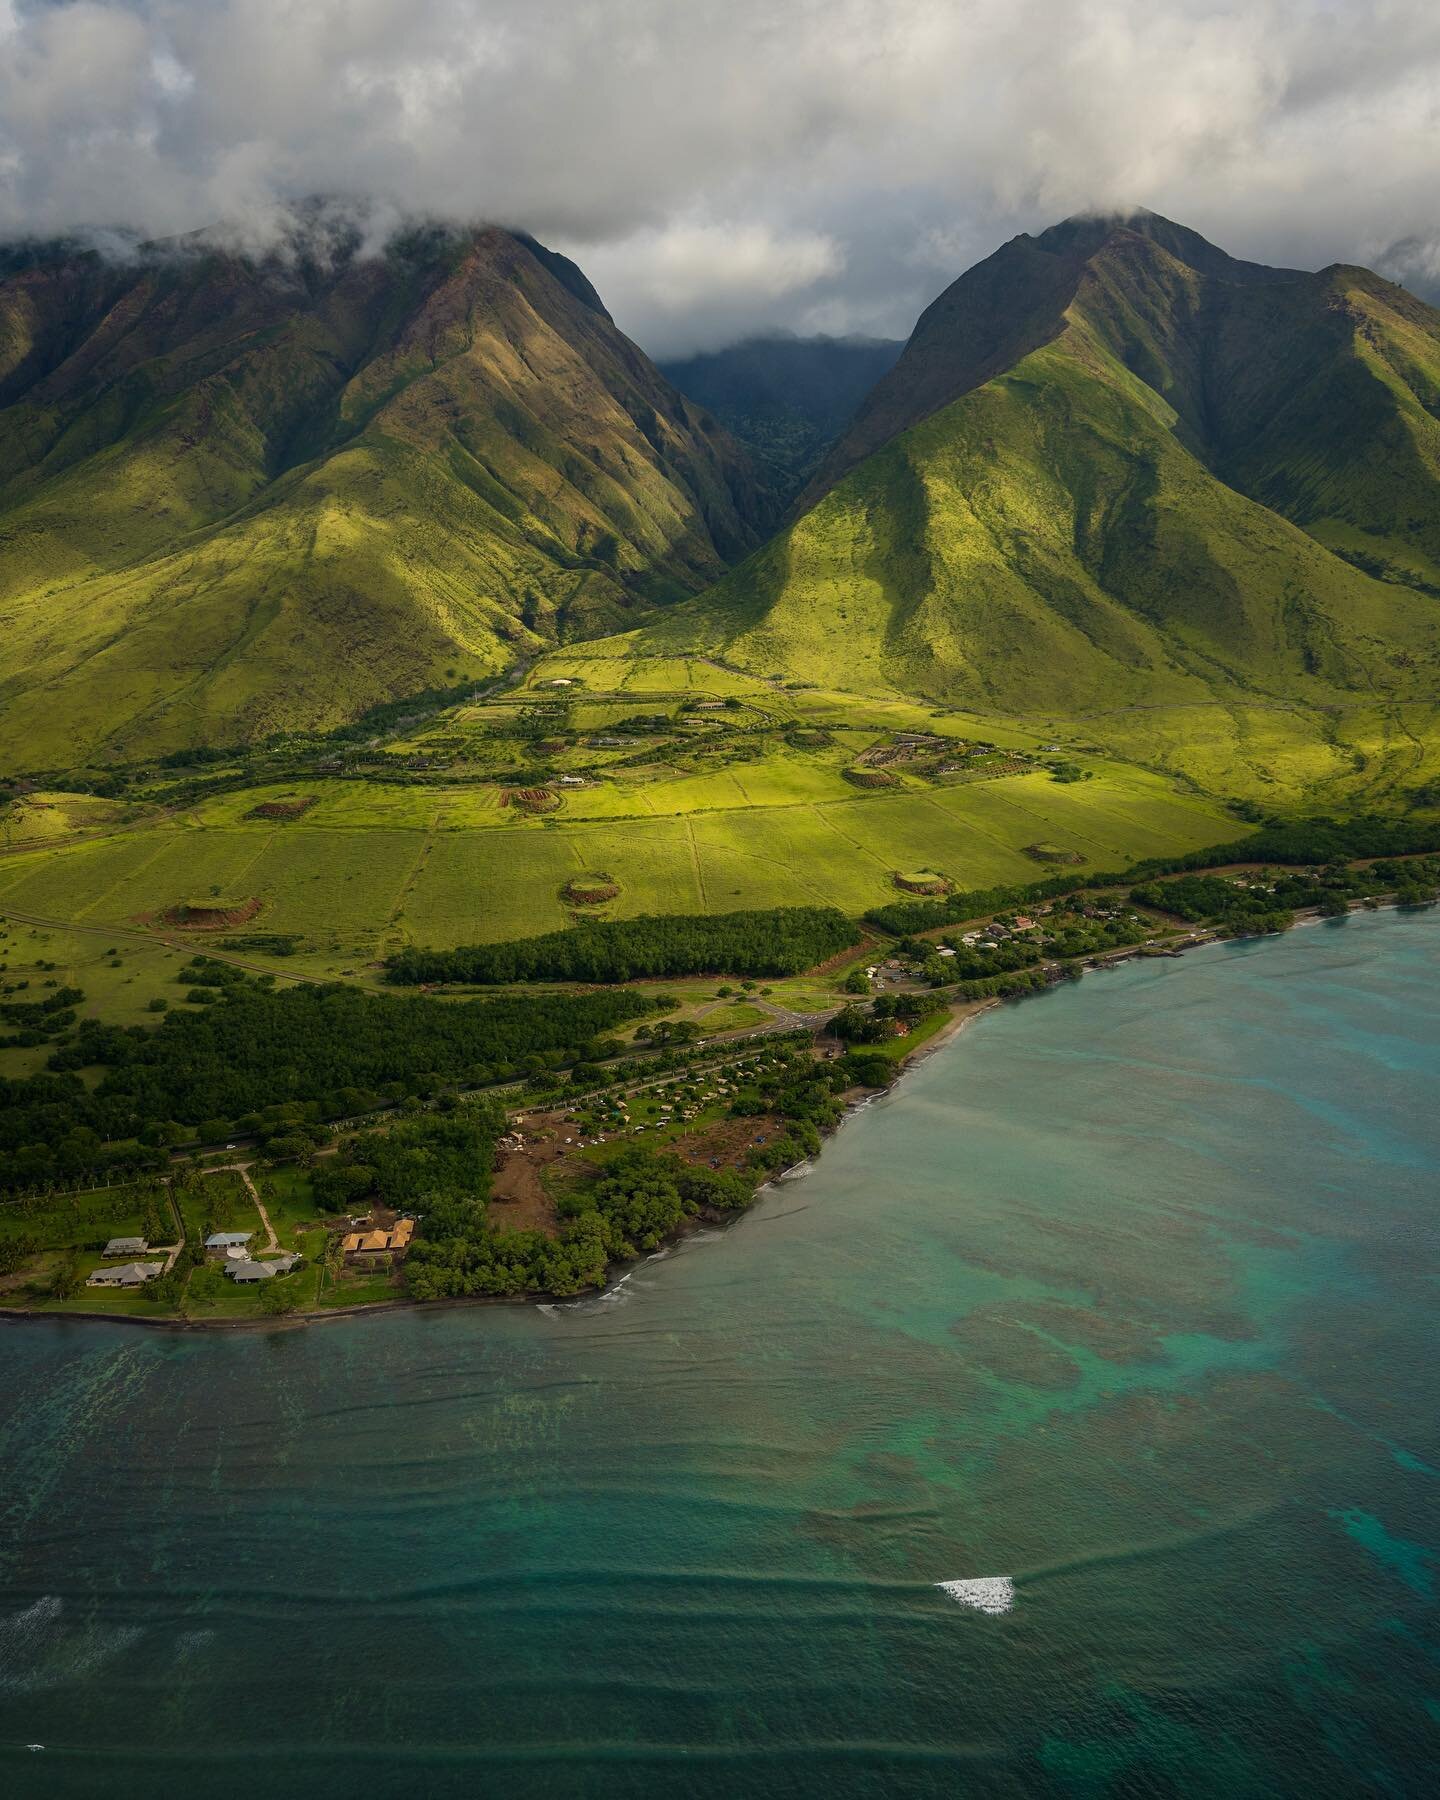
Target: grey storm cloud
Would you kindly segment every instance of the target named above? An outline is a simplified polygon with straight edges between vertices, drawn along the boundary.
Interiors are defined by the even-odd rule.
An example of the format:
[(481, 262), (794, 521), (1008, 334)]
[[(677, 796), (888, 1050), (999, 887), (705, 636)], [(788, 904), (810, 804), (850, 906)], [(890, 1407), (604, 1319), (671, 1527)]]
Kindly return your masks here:
[(1078, 210), (1145, 204), (1191, 224), (1239, 254), (1312, 266), (1336, 260), (1367, 261), (1433, 292), (1440, 284), (1440, 8), (1426, 0), (232, 0), (0, 0), (0, 236), (130, 227), (158, 236), (216, 223), (258, 245), (287, 229), (287, 204), (321, 193), (362, 209), (375, 236), (414, 214), (520, 225), (579, 259), (624, 327), (656, 353), (708, 346), (760, 328), (905, 334), (920, 307), (960, 270), (1006, 237)]

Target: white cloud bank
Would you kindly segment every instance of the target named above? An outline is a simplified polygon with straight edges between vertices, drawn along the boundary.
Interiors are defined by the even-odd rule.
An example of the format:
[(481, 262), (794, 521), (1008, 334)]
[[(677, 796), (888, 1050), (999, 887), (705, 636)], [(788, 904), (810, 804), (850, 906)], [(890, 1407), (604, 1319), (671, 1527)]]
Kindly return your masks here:
[(1086, 207), (1146, 204), (1201, 229), (1234, 251), (1278, 262), (1392, 261), (1394, 271), (1433, 288), (1440, 268), (1440, 11), (1431, 0), (65, 0), (0, 0), (0, 235), (128, 224), (158, 235), (226, 219), (263, 238), (286, 199), (318, 193), (366, 198), (383, 218), (413, 212), (519, 224), (578, 257), (626, 328), (652, 350), (679, 350), (766, 326), (903, 333), (938, 287), (1005, 237)]

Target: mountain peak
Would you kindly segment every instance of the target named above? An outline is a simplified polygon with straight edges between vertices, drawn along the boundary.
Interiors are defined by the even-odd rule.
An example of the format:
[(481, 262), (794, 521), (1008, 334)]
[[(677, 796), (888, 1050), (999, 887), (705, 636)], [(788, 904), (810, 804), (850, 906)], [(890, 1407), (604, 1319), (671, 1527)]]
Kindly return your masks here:
[(892, 438), (1008, 368), (1062, 333), (1082, 284), (1133, 287), (1135, 275), (1150, 292), (1148, 304), (1163, 311), (1174, 304), (1176, 264), (1223, 291), (1316, 282), (1316, 277), (1302, 271), (1271, 267), (1234, 258), (1195, 231), (1146, 208), (1076, 213), (1035, 236), (1019, 234), (959, 277), (924, 312), (895, 368), (877, 384), (844, 438), (835, 446), (801, 499), (811, 505), (854, 465)]
[(1284, 281), (1302, 278), (1304, 272), (1268, 266), (1234, 258), (1198, 233), (1144, 207), (1129, 209), (1077, 213), (1046, 229), (1031, 241), (1049, 254), (1077, 256), (1087, 261), (1114, 244), (1137, 238), (1147, 240), (1187, 267), (1205, 275), (1233, 281)]

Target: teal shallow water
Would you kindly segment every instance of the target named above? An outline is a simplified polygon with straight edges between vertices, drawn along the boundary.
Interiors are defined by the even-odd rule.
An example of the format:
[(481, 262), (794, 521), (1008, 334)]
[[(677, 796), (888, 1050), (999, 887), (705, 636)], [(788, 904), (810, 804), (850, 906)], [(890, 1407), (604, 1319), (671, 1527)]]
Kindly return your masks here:
[[(185, 1339), (82, 1324), (12, 1327), (0, 1346), (0, 1786), (15, 1795), (825, 1795), (1206, 1796), (1419, 1794), (1440, 1762), (1440, 1331), (1440, 918), (1375, 916), (1111, 973), (985, 1017), (844, 1130), (808, 1177), (782, 1186), (736, 1227), (644, 1265), (613, 1295), (547, 1311), (484, 1309), (400, 1315), (305, 1332)], [(1010, 1575), (1014, 1608), (996, 1617), (956, 1605), (935, 1581)]]

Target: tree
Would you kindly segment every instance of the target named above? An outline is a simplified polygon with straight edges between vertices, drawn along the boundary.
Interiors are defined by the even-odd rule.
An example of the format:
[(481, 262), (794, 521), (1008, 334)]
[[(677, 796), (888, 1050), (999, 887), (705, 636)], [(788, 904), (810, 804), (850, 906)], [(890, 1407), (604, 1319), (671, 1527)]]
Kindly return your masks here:
[(78, 1256), (71, 1250), (62, 1258), (52, 1276), (50, 1287), (51, 1298), (62, 1301), (74, 1296), (81, 1284), (81, 1269)]
[(299, 1301), (293, 1290), (278, 1277), (272, 1277), (262, 1287), (260, 1298), (262, 1309), (267, 1315), (281, 1316), (295, 1312)]

